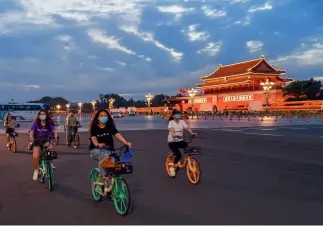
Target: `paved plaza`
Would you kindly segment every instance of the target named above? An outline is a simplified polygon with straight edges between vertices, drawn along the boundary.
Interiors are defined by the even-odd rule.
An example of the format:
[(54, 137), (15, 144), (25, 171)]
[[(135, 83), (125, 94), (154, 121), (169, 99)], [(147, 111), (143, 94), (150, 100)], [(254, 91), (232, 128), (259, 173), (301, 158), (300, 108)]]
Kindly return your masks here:
[(198, 129), (198, 137), (192, 143), (202, 147), (203, 154), (199, 158), (203, 175), (201, 183), (197, 185), (190, 185), (183, 170), (175, 180), (167, 176), (164, 167), (164, 155), (169, 151), (166, 142), (167, 130), (159, 130), (123, 131), (123, 135), (133, 143), (134, 157), (133, 156), (134, 174), (126, 176), (130, 186), (133, 204), (130, 214), (125, 217), (118, 216), (113, 208), (111, 201), (104, 200), (98, 204), (91, 198), (89, 171), (97, 165), (88, 156), (88, 133), (81, 133), (82, 146), (77, 150), (69, 148), (61, 144), (56, 147), (59, 157), (54, 163), (56, 167), (54, 182), (54, 191), (49, 192), (44, 184), (32, 181), (32, 171), (31, 154), (26, 150), (27, 134), (21, 134), (18, 138), (18, 153), (10, 153), (5, 149), (2, 135), (0, 146), (0, 194), (0, 224), (7, 224), (323, 224), (323, 157), (322, 146), (323, 126), (303, 126), (232, 128), (220, 128)]
[[(240, 119), (236, 117), (231, 118), (229, 117), (216, 117), (214, 118), (210, 116), (208, 117), (190, 118), (186, 120), (187, 124), (192, 128), (203, 128), (207, 129), (214, 128), (234, 128), (263, 127), (292, 126), (298, 126), (323, 125), (323, 124), (320, 118), (299, 118), (295, 117), (291, 118), (271, 117), (265, 117), (261, 118), (259, 117), (253, 118), (241, 117)], [(137, 116), (133, 117), (127, 117), (114, 119), (117, 125), (119, 130), (123, 131), (132, 130), (150, 130), (163, 129), (167, 128), (168, 121), (163, 119), (161, 116)], [(58, 130), (63, 132), (66, 116), (57, 116), (59, 117), (54, 117), (55, 121), (59, 124)], [(81, 117), (79, 121), (86, 127), (80, 128), (80, 131), (87, 131), (87, 126), (90, 120), (90, 117)], [(18, 131), (28, 132), (32, 122), (20, 122), (21, 127)], [(4, 129), (0, 129), (0, 133), (4, 133)]]

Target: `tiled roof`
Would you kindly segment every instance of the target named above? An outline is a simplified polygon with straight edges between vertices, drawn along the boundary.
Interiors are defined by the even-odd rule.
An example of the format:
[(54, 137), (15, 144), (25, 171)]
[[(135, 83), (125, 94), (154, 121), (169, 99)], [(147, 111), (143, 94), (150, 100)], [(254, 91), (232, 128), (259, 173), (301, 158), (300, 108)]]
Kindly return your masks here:
[[(224, 77), (233, 75), (246, 73), (251, 69), (263, 61), (269, 65), (269, 67), (271, 67), (266, 61), (263, 56), (261, 58), (253, 60), (243, 62), (229, 65), (224, 66), (220, 66), (217, 70), (208, 76), (206, 77), (201, 78), (203, 79), (208, 79)], [(285, 72), (283, 71), (278, 71), (273, 68), (273, 71), (274, 69), (276, 73)]]

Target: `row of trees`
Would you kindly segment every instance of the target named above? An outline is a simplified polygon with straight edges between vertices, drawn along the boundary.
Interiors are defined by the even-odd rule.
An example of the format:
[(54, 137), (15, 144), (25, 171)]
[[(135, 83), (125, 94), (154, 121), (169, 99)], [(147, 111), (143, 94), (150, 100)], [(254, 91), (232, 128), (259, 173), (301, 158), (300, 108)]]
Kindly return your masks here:
[[(323, 100), (322, 82), (312, 78), (308, 80), (300, 80), (294, 81), (288, 84), (283, 90), (285, 96), (292, 96), (285, 101), (315, 100)], [(147, 104), (146, 100), (134, 100), (131, 98), (128, 100), (121, 96), (117, 94), (111, 93), (113, 94), (99, 94), (99, 98), (97, 101), (97, 107), (105, 107), (109, 104), (106, 102), (111, 98), (115, 99), (114, 107), (146, 107)], [(45, 96), (37, 100), (33, 101), (29, 101), (29, 103), (44, 103), (48, 104), (53, 107), (57, 105), (65, 106), (69, 101), (62, 97), (55, 97)], [(168, 96), (163, 94), (155, 95), (151, 101), (151, 107), (157, 107), (162, 106), (165, 104), (163, 100), (171, 98)], [(83, 103), (82, 109), (92, 109), (92, 103)], [(77, 107), (77, 103), (73, 104)]]
[[(148, 103), (144, 100), (133, 100), (133, 97), (128, 100), (121, 96), (117, 94), (99, 94), (99, 99), (95, 101), (97, 102), (97, 107), (104, 107), (108, 106), (108, 101), (111, 97), (115, 100), (113, 105), (115, 106), (113, 107), (146, 107)], [(70, 103), (73, 107), (74, 104), (77, 108), (77, 103), (71, 103), (66, 99), (62, 97), (54, 97), (46, 96), (39, 99), (40, 100), (29, 101), (29, 103), (44, 103), (48, 104), (53, 107), (59, 105), (65, 108), (66, 103)], [(159, 95), (155, 95), (151, 101), (151, 105), (152, 107), (156, 107), (163, 106), (164, 104), (163, 100), (166, 98), (170, 98), (169, 96), (162, 94), (157, 94)], [(88, 103), (84, 102), (82, 106), (83, 109), (92, 109), (92, 103)]]
[(322, 100), (323, 98), (322, 86), (322, 82), (312, 78), (308, 80), (300, 80), (294, 81), (289, 84), (283, 89), (284, 95), (293, 96), (289, 98), (285, 101), (290, 101), (311, 100)]

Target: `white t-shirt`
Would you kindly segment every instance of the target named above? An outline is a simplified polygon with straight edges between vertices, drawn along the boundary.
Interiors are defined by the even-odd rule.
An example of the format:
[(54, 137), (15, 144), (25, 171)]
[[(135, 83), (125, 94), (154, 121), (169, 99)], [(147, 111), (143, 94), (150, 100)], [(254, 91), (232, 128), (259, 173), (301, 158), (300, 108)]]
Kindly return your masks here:
[[(171, 120), (170, 122), (169, 120), (168, 129), (170, 130), (170, 128), (173, 128), (175, 130), (176, 136), (180, 136), (183, 137), (183, 130), (187, 128), (189, 128), (184, 120), (179, 120), (179, 121), (177, 124), (175, 120)], [(173, 135), (172, 137), (171, 132), (169, 131), (168, 138), (168, 142), (178, 142), (183, 140), (184, 139), (173, 138)]]

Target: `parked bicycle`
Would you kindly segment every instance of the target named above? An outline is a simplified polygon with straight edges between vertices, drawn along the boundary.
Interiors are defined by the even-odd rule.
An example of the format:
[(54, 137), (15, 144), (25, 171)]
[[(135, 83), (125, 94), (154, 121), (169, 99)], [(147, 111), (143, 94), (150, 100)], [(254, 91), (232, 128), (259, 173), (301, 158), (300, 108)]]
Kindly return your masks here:
[(10, 151), (14, 153), (17, 151), (17, 146), (16, 137), (18, 137), (18, 132), (15, 131), (15, 128), (19, 128), (20, 126), (20, 124), (18, 124), (12, 129), (14, 130), (10, 133), (9, 134), (9, 144), (8, 151)]
[[(178, 163), (178, 167), (177, 170), (181, 169), (186, 167), (186, 171), (187, 177), (190, 183), (194, 184), (194, 185), (199, 183), (201, 179), (201, 170), (198, 161), (194, 156), (202, 154), (201, 153), (201, 148), (197, 146), (189, 146), (189, 145), (192, 141), (192, 136), (190, 141), (184, 141), (187, 143), (187, 147), (184, 149), (182, 149), (184, 153), (184, 161), (182, 165)], [(169, 152), (165, 157), (165, 165), (166, 171), (169, 176), (174, 178), (176, 176), (171, 176), (170, 169), (171, 168), (173, 164), (174, 158), (175, 157), (173, 153)]]
[(52, 149), (50, 150), (48, 149), (50, 145), (50, 141), (40, 145), (41, 149), (39, 165), (38, 172), (38, 177), (41, 183), (44, 183), (46, 179), (47, 180), (49, 192), (53, 190), (53, 180), (54, 174), (52, 166), (51, 161), (57, 159), (57, 152)]
[(129, 174), (133, 173), (133, 168), (132, 164), (130, 160), (132, 155), (132, 151), (126, 146), (121, 146), (119, 153), (118, 154), (115, 150), (110, 156), (115, 158), (115, 162), (113, 167), (109, 167), (110, 177), (110, 186), (105, 179), (104, 181), (104, 185), (98, 181), (98, 177), (101, 176), (98, 168), (94, 168), (90, 173), (91, 177), (91, 188), (93, 199), (98, 202), (102, 200), (103, 197), (109, 197), (113, 200), (114, 207), (118, 214), (123, 216), (127, 214), (130, 208), (131, 201), (129, 187), (126, 181), (122, 176), (122, 174)]
[(68, 142), (68, 145), (70, 148), (72, 144), (73, 148), (77, 149), (79, 147), (80, 143), (80, 137), (78, 132), (78, 128), (83, 127), (80, 125), (76, 126), (70, 126), (69, 128), (71, 131), (71, 138)]

